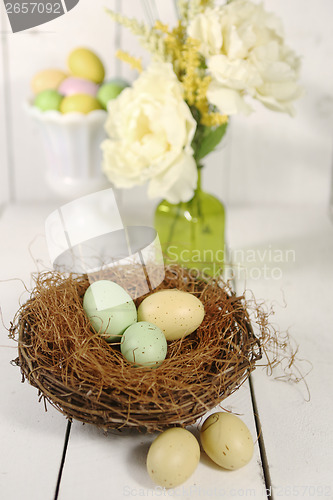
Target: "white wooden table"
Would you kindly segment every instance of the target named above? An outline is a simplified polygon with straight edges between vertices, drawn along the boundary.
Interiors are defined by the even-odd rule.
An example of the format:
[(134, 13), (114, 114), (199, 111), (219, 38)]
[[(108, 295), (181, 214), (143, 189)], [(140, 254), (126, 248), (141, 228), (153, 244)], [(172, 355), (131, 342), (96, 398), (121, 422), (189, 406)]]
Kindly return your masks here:
[[(332, 366), (332, 324), (333, 228), (322, 205), (297, 207), (274, 207), (230, 208), (228, 215), (229, 244), (236, 257), (244, 256), (237, 283), (240, 292), (245, 286), (253, 291), (258, 299), (264, 298), (268, 304), (275, 303), (274, 322), (282, 329), (288, 329), (299, 346), (299, 357), (311, 361), (313, 369), (306, 378), (311, 396), (310, 402), (305, 401), (308, 395), (304, 383), (294, 385), (275, 380), (259, 368), (251, 376), (252, 391), (247, 384), (222, 403), (224, 407), (240, 415), (249, 427), (255, 440), (257, 434), (254, 412), (261, 425), (261, 450), (256, 442), (254, 458), (246, 467), (234, 472), (223, 471), (203, 457), (194, 475), (183, 485), (174, 490), (163, 491), (151, 482), (145, 470), (145, 456), (153, 436), (134, 432), (124, 433), (112, 432), (107, 435), (92, 426), (74, 422), (71, 428), (58, 496), (62, 500), (115, 499), (138, 497), (176, 497), (181, 499), (218, 498), (267, 498), (266, 489), (272, 490), (274, 498), (333, 498), (333, 436), (331, 427), (333, 407)], [(42, 404), (38, 403), (37, 391), (26, 383), (21, 385), (19, 369), (9, 363), (16, 355), (16, 347), (7, 337), (6, 329), (21, 302), (28, 297), (21, 279), (30, 287), (30, 273), (48, 264), (43, 228), (45, 217), (54, 209), (55, 204), (19, 204), (6, 206), (0, 219), (1, 248), (0, 253), (0, 296), (3, 319), (0, 347), (1, 392), (0, 429), (1, 448), (0, 459), (0, 497), (9, 500), (45, 500), (54, 498), (61, 466), (68, 420), (50, 406), (46, 413)], [(295, 258), (277, 264), (273, 257), (276, 250)], [(249, 254), (255, 252), (256, 260), (246, 264)], [(292, 248), (294, 254), (284, 253)], [(304, 372), (309, 366), (303, 363)]]

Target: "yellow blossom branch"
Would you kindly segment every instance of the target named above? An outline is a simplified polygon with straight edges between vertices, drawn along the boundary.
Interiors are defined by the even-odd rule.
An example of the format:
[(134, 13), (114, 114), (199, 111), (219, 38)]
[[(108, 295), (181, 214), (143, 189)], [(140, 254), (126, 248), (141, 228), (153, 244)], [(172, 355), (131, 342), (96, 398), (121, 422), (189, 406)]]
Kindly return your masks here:
[(170, 34), (168, 25), (162, 23), (161, 21), (157, 20), (154, 27), (155, 29), (160, 31), (166, 34)]
[(133, 56), (132, 56), (127, 52), (120, 50), (119, 49), (116, 53), (116, 57), (122, 61), (128, 64), (134, 69), (135, 69), (140, 73), (143, 71), (141, 58), (137, 58)]
[[(199, 41), (186, 35), (186, 20), (179, 20), (178, 25), (171, 30), (168, 25), (158, 20), (151, 29), (135, 20), (127, 18), (118, 13), (108, 11), (114, 20), (128, 28), (139, 37), (144, 46), (149, 49), (156, 59), (167, 61), (172, 63), (174, 71), (184, 90), (184, 99), (190, 107), (194, 107), (199, 111), (200, 123), (205, 126), (213, 127), (221, 125), (228, 121), (228, 117), (215, 111), (207, 99), (207, 92), (211, 79), (205, 69), (203, 58), (199, 51), (200, 45)], [(120, 49), (117, 53), (117, 57), (128, 64), (139, 72), (143, 71), (141, 59), (132, 56)], [(192, 2), (186, 1), (189, 12), (202, 10), (211, 5), (211, 0), (196, 0)]]
[(204, 9), (208, 7), (213, 7), (214, 3), (214, 1), (210, 0), (200, 0), (200, 6)]

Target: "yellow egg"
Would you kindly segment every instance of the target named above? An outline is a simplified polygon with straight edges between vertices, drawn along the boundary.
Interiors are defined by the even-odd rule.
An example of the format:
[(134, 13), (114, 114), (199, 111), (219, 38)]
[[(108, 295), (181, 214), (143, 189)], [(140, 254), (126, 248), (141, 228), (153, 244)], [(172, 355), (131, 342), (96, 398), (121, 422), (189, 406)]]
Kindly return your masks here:
[(175, 340), (185, 337), (196, 330), (201, 323), (204, 317), (204, 307), (201, 301), (193, 295), (187, 292), (182, 291), (175, 289), (170, 290), (163, 290), (156, 292), (145, 298), (138, 308), (138, 321), (147, 321), (152, 323), (159, 327), (164, 333), (168, 341)]
[(90, 95), (86, 94), (73, 94), (75, 95), (68, 96), (63, 99), (60, 106), (60, 111), (64, 114), (73, 112), (77, 112), (87, 114), (94, 110), (102, 109), (102, 107), (98, 100)]
[(150, 476), (153, 481), (160, 486), (167, 488), (173, 488), (185, 482), (192, 474), (195, 470), (198, 464), (200, 456), (200, 448), (197, 439), (186, 429), (174, 427), (167, 430), (162, 433), (154, 440), (149, 449), (147, 457), (147, 469)]
[(45, 90), (57, 90), (63, 80), (64, 80), (69, 76), (61, 70), (55, 69), (47, 69), (37, 73), (33, 78), (31, 82), (31, 87), (34, 94), (36, 95)]
[(207, 454), (215, 463), (224, 468), (230, 470), (236, 470), (247, 464), (252, 459), (254, 447), (251, 434), (248, 428), (240, 418), (232, 414), (224, 412), (216, 412), (208, 417), (203, 424), (201, 428), (200, 435), (201, 443), (204, 450)]
[(71, 72), (74, 76), (79, 77), (90, 80), (98, 84), (104, 80), (105, 74), (105, 70), (102, 62), (96, 54), (90, 50), (85, 48), (77, 48), (70, 53), (68, 59), (68, 66)]

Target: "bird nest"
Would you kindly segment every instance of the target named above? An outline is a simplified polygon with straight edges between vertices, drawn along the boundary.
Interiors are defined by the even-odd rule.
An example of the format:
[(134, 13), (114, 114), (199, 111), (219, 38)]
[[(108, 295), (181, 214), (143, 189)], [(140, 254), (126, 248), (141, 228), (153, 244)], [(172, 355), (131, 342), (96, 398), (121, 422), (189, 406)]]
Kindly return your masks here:
[[(29, 300), (21, 307), (14, 319), (10, 332), (12, 338), (17, 338), (19, 355), (15, 362), (20, 368), (24, 379), (37, 388), (41, 399), (50, 403), (68, 417), (106, 429), (133, 428), (145, 429), (149, 432), (158, 431), (174, 425), (186, 426), (190, 425), (236, 390), (247, 378), (261, 357), (261, 342), (254, 334), (244, 299), (238, 296), (226, 285), (215, 279), (202, 280), (195, 277), (185, 268), (167, 267), (164, 281), (155, 290), (175, 288), (192, 293), (202, 301), (205, 309), (205, 317), (198, 329), (184, 339), (169, 342), (167, 358), (157, 369), (132, 366), (122, 355), (118, 344), (109, 344), (99, 335), (92, 331), (89, 321), (82, 307), (83, 296), (90, 282), (87, 276), (65, 276), (55, 272), (48, 272), (39, 274)], [(127, 289), (140, 286), (136, 281), (137, 271), (135, 266), (127, 269), (113, 268), (107, 277)], [(135, 300), (137, 307), (148, 294)], [(264, 329), (264, 325), (259, 325), (259, 331)], [(140, 296), (140, 290), (136, 290), (136, 296)]]

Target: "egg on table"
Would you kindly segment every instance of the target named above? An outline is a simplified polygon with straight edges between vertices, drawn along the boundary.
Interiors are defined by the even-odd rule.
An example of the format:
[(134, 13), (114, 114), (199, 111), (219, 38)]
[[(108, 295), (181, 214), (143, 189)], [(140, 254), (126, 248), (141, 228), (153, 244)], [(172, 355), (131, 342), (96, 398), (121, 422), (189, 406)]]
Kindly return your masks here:
[(209, 416), (204, 422), (201, 428), (200, 435), (201, 443), (204, 450), (207, 454), (215, 463), (224, 468), (230, 470), (235, 470), (240, 468), (247, 464), (252, 459), (254, 448), (252, 437), (250, 431), (241, 419), (235, 415), (225, 412), (216, 412)]
[(167, 352), (167, 343), (164, 333), (154, 324), (147, 322), (137, 322), (128, 327), (123, 334), (121, 341), (121, 351), (123, 355), (129, 362), (133, 363), (137, 366), (143, 366), (152, 368), (157, 367), (162, 363), (166, 356)]
[(99, 87), (97, 84), (89, 80), (83, 78), (73, 77), (69, 77), (62, 81), (58, 89), (59, 93), (65, 96), (69, 96), (75, 94), (87, 94), (96, 97)]
[(154, 440), (149, 449), (147, 457), (147, 470), (152, 480), (158, 485), (167, 488), (173, 488), (185, 482), (194, 472), (199, 462), (200, 456), (200, 448), (197, 439), (188, 430), (178, 427), (168, 429), (162, 433)]
[(94, 330), (110, 342), (114, 342), (119, 341), (122, 334), (128, 327), (137, 321), (137, 313), (135, 305), (129, 294), (118, 284), (108, 280), (100, 280), (91, 284), (86, 291), (83, 300), (83, 308), (89, 319)]
[(101, 110), (102, 106), (96, 98), (90, 95), (86, 94), (75, 94), (64, 97), (61, 103), (60, 108), (60, 112), (64, 114), (75, 112), (86, 114), (90, 113), (92, 111), (97, 110)]
[(190, 293), (174, 289), (168, 290), (161, 290), (150, 295), (143, 300), (138, 309), (138, 321), (148, 321), (158, 326), (164, 333), (168, 341), (180, 339), (190, 334), (200, 326), (205, 314), (204, 307), (201, 301), (196, 297)]
[(77, 48), (71, 52), (68, 57), (68, 66), (72, 75), (78, 77), (90, 80), (98, 84), (103, 82), (105, 75), (105, 71), (104, 66), (101, 60), (95, 53), (90, 50), (86, 48)]
[(35, 74), (31, 82), (31, 87), (34, 94), (36, 95), (45, 90), (57, 90), (60, 85), (62, 81), (66, 79), (68, 75), (61, 70), (55, 69), (45, 69)]

